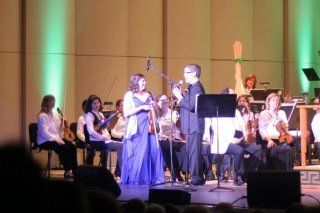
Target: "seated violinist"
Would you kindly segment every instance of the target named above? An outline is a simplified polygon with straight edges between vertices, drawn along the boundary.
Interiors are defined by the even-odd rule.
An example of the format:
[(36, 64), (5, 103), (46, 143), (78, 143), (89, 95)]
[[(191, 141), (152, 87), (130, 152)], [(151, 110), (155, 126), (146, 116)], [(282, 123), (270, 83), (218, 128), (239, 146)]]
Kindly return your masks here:
[[(102, 108), (101, 104), (101, 100), (98, 96), (94, 95), (90, 95), (87, 101), (86, 108), (85, 110), (86, 114), (85, 118), (88, 132), (90, 137), (90, 146), (94, 149), (102, 149), (117, 150), (117, 162), (121, 169), (122, 161), (122, 143), (120, 142), (111, 141), (111, 137), (106, 127), (104, 126), (99, 126), (105, 119), (101, 112)], [(106, 155), (102, 155), (101, 163), (104, 167), (106, 165), (107, 157)], [(93, 156), (87, 156), (87, 162), (93, 162)]]
[(115, 123), (113, 127), (111, 129), (111, 133), (112, 139), (118, 141), (122, 141), (123, 137), (124, 137), (125, 127), (125, 119), (123, 113), (123, 99), (118, 99), (116, 103), (116, 109), (118, 113), (116, 117), (115, 118)]
[[(174, 168), (173, 173), (173, 178), (179, 181), (183, 180), (180, 173), (181, 169), (178, 162), (179, 155), (179, 151), (183, 145), (178, 141), (181, 141), (180, 135), (180, 131), (176, 124), (179, 117), (178, 111), (172, 111), (169, 107), (169, 102), (168, 98), (163, 94), (158, 100), (158, 104), (160, 109), (160, 114), (157, 122), (158, 122), (160, 130), (159, 135), (160, 145), (164, 160), (165, 166), (171, 170), (171, 166), (170, 145), (170, 137), (172, 136), (172, 163)], [(171, 134), (171, 124), (172, 126), (172, 135)], [(171, 112), (172, 114), (172, 120), (171, 117)]]
[(280, 96), (274, 93), (270, 93), (266, 99), (266, 109), (260, 113), (259, 120), (259, 132), (263, 140), (262, 143), (263, 148), (267, 150), (267, 169), (272, 170), (282, 170), (291, 171), (293, 168), (293, 157), (291, 147), (287, 144), (291, 143), (292, 139), (291, 135), (287, 132), (288, 124), (286, 114), (283, 110), (279, 110), (280, 104), (281, 106)]
[(63, 137), (62, 125), (61, 120), (57, 114), (52, 111), (55, 106), (55, 97), (52, 95), (47, 95), (43, 97), (41, 106), (41, 110), (38, 116), (38, 122), (37, 120), (38, 130), (37, 143), (40, 149), (52, 149), (58, 154), (65, 171), (64, 176), (66, 178), (72, 178), (73, 176), (72, 172), (77, 166), (77, 159), (76, 148), (74, 144), (64, 138)]
[(247, 95), (242, 95), (238, 97), (237, 102), (238, 107), (240, 107), (241, 111), (240, 111), (243, 121), (244, 126), (245, 124), (245, 130), (243, 138), (245, 138), (239, 144), (245, 151), (245, 156), (244, 160), (245, 172), (244, 176), (246, 177), (248, 172), (256, 171), (258, 169), (258, 165), (261, 157), (262, 149), (261, 145), (257, 145), (256, 142), (256, 132), (258, 128), (258, 118), (253, 113), (250, 109), (250, 105), (249, 100)]
[[(320, 127), (320, 108), (318, 108), (317, 110), (316, 108), (316, 113), (313, 118), (311, 124), (312, 131), (314, 136), (314, 153), (316, 157), (318, 160), (318, 164), (320, 164)], [(313, 104), (318, 105), (319, 105), (319, 99), (318, 97), (313, 100)]]
[[(211, 152), (215, 155), (215, 159), (219, 161), (219, 155), (228, 155), (230, 154), (234, 156), (234, 168), (236, 175), (236, 185), (239, 186), (243, 185), (244, 163), (243, 164), (244, 153), (244, 149), (240, 146), (240, 142), (239, 138), (243, 135), (244, 129), (244, 123), (239, 111), (236, 108), (235, 117), (219, 117), (217, 125), (217, 118), (205, 118), (205, 131), (203, 136), (204, 140), (211, 141)], [(222, 90), (221, 94), (234, 94), (234, 90), (227, 88)], [(219, 179), (224, 180), (223, 173), (220, 173), (222, 168), (221, 167), (225, 167), (224, 161), (221, 166), (219, 170), (217, 170)], [(218, 167), (220, 166), (218, 163)]]

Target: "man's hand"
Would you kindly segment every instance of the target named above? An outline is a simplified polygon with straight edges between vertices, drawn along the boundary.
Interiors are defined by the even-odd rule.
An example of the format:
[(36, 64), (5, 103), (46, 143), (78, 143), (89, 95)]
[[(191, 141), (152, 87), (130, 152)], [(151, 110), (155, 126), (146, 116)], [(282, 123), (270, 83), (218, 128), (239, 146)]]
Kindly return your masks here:
[(178, 103), (183, 97), (180, 90), (177, 88), (173, 88), (172, 92), (174, 96), (178, 99)]

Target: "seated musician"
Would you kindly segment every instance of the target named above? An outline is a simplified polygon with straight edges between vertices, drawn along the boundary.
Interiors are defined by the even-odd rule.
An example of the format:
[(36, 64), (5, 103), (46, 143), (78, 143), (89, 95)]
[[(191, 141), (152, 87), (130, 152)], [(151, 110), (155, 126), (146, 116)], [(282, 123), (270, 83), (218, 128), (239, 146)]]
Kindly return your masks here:
[[(320, 108), (316, 109), (316, 114), (315, 114), (311, 123), (311, 126), (314, 137), (314, 151), (315, 155), (318, 160), (318, 164), (320, 164), (320, 127)], [(313, 102), (313, 103), (318, 105), (319, 103), (319, 98), (315, 98)]]
[(65, 171), (63, 176), (66, 178), (72, 178), (73, 176), (72, 172), (77, 166), (77, 159), (76, 148), (74, 144), (67, 140), (61, 137), (63, 134), (62, 129), (62, 125), (61, 120), (57, 114), (52, 111), (55, 106), (55, 97), (52, 95), (44, 95), (41, 105), (41, 110), (39, 114), (37, 123), (38, 127), (37, 138), (37, 143), (40, 149), (52, 149), (58, 154)]
[(119, 114), (115, 117), (116, 121), (114, 125), (111, 129), (111, 135), (112, 139), (116, 141), (120, 141), (121, 142), (124, 136), (125, 126), (125, 119), (123, 113), (123, 99), (118, 99), (116, 103), (116, 109), (118, 113)]
[[(82, 105), (83, 115), (80, 116), (77, 123), (77, 135), (78, 139), (82, 141), (82, 142), (86, 142), (85, 138), (84, 129), (84, 125), (86, 124), (85, 117), (86, 113), (85, 112), (87, 101), (87, 99), (85, 99), (84, 101), (83, 99)], [(86, 160), (85, 164), (89, 165), (93, 165), (93, 161), (95, 154), (95, 150), (90, 146), (86, 146), (87, 157)], [(102, 156), (102, 153), (99, 154)]]
[[(179, 154), (179, 150), (182, 148), (183, 144), (179, 143), (181, 140), (181, 133), (179, 129), (176, 124), (177, 120), (178, 120), (179, 116), (178, 112), (174, 110), (172, 111), (169, 107), (169, 100), (165, 95), (161, 95), (158, 100), (159, 109), (160, 109), (158, 121), (160, 130), (159, 135), (160, 144), (165, 164), (171, 171), (171, 167), (170, 144), (170, 136), (172, 136), (172, 148), (173, 152), (172, 152), (173, 174), (173, 179), (179, 181), (184, 181), (180, 173), (181, 169), (178, 162)], [(171, 130), (171, 124), (172, 126), (172, 133)], [(171, 118), (172, 115), (172, 120)]]
[(280, 96), (274, 93), (270, 93), (266, 99), (266, 109), (260, 113), (259, 120), (259, 132), (263, 140), (262, 143), (263, 148), (267, 151), (267, 169), (272, 170), (282, 170), (291, 171), (293, 168), (293, 159), (291, 147), (287, 144), (291, 142), (290, 139), (290, 135), (286, 131), (288, 124), (287, 118), (285, 113), (283, 110), (279, 110), (280, 104), (281, 106)]
[(261, 145), (257, 145), (256, 142), (256, 132), (258, 128), (258, 118), (253, 113), (250, 109), (250, 105), (249, 100), (247, 95), (240, 95), (237, 100), (237, 105), (240, 110), (240, 112), (242, 116), (243, 122), (245, 126), (244, 140), (242, 140), (239, 144), (245, 151), (244, 165), (245, 169), (245, 173), (244, 175), (246, 179), (247, 172), (257, 171), (259, 163), (261, 157), (262, 149)]
[[(242, 176), (244, 172), (244, 166), (243, 162), (244, 154), (244, 149), (239, 145), (240, 139), (235, 138), (236, 132), (244, 132), (244, 126), (242, 118), (240, 112), (237, 110), (234, 118), (219, 118), (217, 127), (217, 118), (206, 118), (205, 121), (206, 122), (205, 126), (204, 139), (206, 140), (210, 140), (210, 127), (213, 131), (213, 137), (211, 147), (211, 152), (214, 154), (232, 154), (234, 157), (234, 168), (236, 175), (236, 185), (239, 186), (243, 185)], [(222, 91), (222, 94), (234, 94), (234, 91), (228, 88), (227, 88)], [(219, 176), (220, 180), (224, 177)]]
[[(94, 95), (90, 95), (87, 101), (86, 108), (85, 110), (86, 114), (85, 118), (88, 132), (90, 137), (90, 146), (94, 149), (102, 149), (117, 150), (117, 162), (121, 169), (122, 161), (122, 143), (120, 142), (111, 141), (111, 137), (106, 127), (102, 127), (101, 129), (97, 129), (98, 124), (104, 121), (105, 118), (101, 112), (102, 108), (101, 104), (101, 100), (98, 96)], [(102, 166), (106, 166), (107, 156), (103, 154), (101, 160)], [(93, 163), (93, 156), (87, 156), (87, 163)]]
[[(236, 89), (237, 95), (241, 95), (242, 94), (247, 95), (251, 95), (251, 90), (256, 88), (257, 79), (255, 75), (251, 73), (252, 74), (247, 75), (243, 84), (242, 79), (241, 77), (236, 77)], [(237, 86), (238, 85), (240, 86)], [(239, 87), (241, 88), (238, 88)]]

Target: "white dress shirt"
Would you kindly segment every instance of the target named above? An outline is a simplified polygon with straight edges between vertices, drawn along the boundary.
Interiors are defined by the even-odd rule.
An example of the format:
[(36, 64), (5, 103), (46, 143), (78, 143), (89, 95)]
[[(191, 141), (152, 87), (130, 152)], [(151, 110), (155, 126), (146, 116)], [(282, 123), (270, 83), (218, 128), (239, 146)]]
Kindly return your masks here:
[(236, 110), (235, 117), (207, 118), (205, 118), (205, 125), (204, 140), (208, 140), (209, 137), (210, 139), (210, 127), (212, 127), (213, 131), (213, 135), (211, 147), (211, 153), (218, 154), (224, 154), (227, 150), (228, 147), (230, 143), (235, 143), (239, 142), (239, 139), (234, 138), (235, 132), (237, 130), (242, 132), (243, 134), (245, 131), (245, 125), (242, 117), (239, 111), (240, 110)]
[(81, 141), (85, 142), (85, 137), (83, 128), (86, 123), (85, 120), (85, 115), (83, 115), (79, 117), (77, 124), (77, 136)]
[(111, 136), (115, 138), (119, 138), (120, 139), (124, 137), (125, 127), (125, 120), (123, 116), (122, 116), (120, 112), (117, 117), (118, 117), (118, 119), (115, 125), (111, 130)]
[(320, 142), (320, 112), (317, 112), (314, 116), (312, 121), (311, 126), (314, 136), (315, 140), (314, 142)]
[(288, 127), (288, 123), (286, 115), (284, 111), (283, 110), (279, 110), (278, 113), (278, 119), (274, 113), (268, 110), (265, 110), (261, 112), (259, 118), (259, 132), (261, 136), (264, 140), (268, 137), (272, 139), (278, 139), (280, 135), (279, 131), (276, 129), (276, 125), (281, 119)]

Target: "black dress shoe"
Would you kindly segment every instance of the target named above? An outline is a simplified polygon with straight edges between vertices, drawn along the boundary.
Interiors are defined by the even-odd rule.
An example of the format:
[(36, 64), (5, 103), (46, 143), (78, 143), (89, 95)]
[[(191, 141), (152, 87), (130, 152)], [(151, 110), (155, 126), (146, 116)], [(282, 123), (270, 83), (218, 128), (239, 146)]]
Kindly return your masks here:
[(243, 185), (243, 181), (240, 175), (237, 175), (236, 179), (235, 182), (236, 180), (235, 185), (238, 186), (242, 186)]
[(203, 185), (207, 182), (206, 181), (205, 179), (200, 179), (195, 181), (191, 180), (190, 184), (193, 185)]
[(228, 177), (224, 175), (220, 175), (219, 178), (219, 182), (228, 182)]

